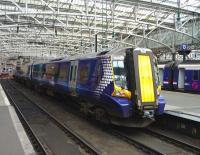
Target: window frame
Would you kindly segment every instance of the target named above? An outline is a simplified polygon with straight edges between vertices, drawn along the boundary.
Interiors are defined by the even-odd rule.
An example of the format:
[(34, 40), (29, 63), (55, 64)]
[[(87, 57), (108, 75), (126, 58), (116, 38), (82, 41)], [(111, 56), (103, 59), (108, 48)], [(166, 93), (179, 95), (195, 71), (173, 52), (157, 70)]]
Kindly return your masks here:
[[(82, 64), (84, 65), (80, 66), (79, 73), (79, 82), (82, 86), (83, 85), (87, 84), (88, 79), (89, 81), (90, 68), (91, 66), (90, 65), (92, 64), (88, 63), (86, 64)], [(83, 77), (85, 78), (81, 77), (82, 73), (81, 73), (85, 67), (86, 69), (87, 67), (87, 76)], [(84, 79), (84, 80), (83, 81), (83, 79)]]
[[(58, 80), (61, 81), (68, 81), (69, 75), (69, 64), (65, 63), (61, 64), (60, 63), (58, 75)], [(61, 78), (60, 74), (61, 76), (61, 71), (64, 72), (64, 76)]]
[[(125, 66), (124, 61), (124, 60), (119, 59), (116, 59), (112, 60), (113, 74), (114, 78), (113, 76), (114, 80), (114, 82), (117, 86), (121, 87), (124, 87), (124, 89), (128, 90), (128, 86), (127, 75)], [(116, 82), (116, 77), (114, 76), (122, 76), (123, 75), (125, 78), (126, 79), (122, 81), (125, 83), (125, 88), (123, 84), (123, 86), (122, 85), (118, 85)], [(124, 70), (124, 73), (125, 74), (123, 74), (118, 75), (115, 70), (115, 68), (120, 68)], [(120, 67), (119, 65), (119, 61), (122, 62), (123, 62), (123, 67)], [(115, 64), (117, 61), (117, 66), (114, 66), (114, 62)], [(123, 73), (123, 72), (119, 72), (122, 73)]]
[[(195, 81), (199, 81), (199, 70), (193, 70), (192, 80), (193, 79)], [(195, 77), (195, 72), (197, 77), (196, 79)]]
[(74, 66), (72, 64), (70, 67), (70, 81), (72, 81), (73, 73)]

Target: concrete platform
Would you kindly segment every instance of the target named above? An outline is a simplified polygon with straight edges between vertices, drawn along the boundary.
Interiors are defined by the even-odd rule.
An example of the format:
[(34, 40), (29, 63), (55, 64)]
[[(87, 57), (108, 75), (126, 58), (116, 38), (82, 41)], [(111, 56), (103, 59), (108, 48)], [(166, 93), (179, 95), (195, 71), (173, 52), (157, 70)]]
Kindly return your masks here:
[(189, 119), (200, 122), (200, 94), (190, 94), (178, 92), (166, 91), (165, 92), (163, 89), (162, 94), (166, 100), (167, 105), (166, 103), (165, 113), (178, 116), (179, 117), (181, 117)]
[(14, 109), (12, 105), (11, 106), (0, 84), (0, 155), (34, 155), (36, 154), (28, 138)]

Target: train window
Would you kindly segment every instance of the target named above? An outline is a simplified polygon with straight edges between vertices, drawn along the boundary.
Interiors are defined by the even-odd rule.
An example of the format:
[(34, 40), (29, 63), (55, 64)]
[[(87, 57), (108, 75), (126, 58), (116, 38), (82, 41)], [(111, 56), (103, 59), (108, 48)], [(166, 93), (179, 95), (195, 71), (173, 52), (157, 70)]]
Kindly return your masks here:
[(80, 79), (79, 80), (81, 84), (86, 84), (87, 80), (88, 80), (89, 70), (89, 65), (87, 64), (88, 65), (84, 65), (80, 67)]
[(30, 73), (30, 68), (31, 70), (30, 66), (28, 66), (27, 75), (31, 74)]
[(41, 64), (40, 75), (43, 79), (45, 77), (46, 79), (46, 68), (44, 64), (42, 66)]
[(33, 75), (34, 77), (38, 77), (39, 75), (39, 65), (35, 65), (33, 68)]
[(66, 64), (61, 64), (59, 74), (59, 80), (63, 81), (66, 80), (67, 80), (68, 74), (68, 65)]
[(121, 87), (125, 89), (127, 89), (127, 86), (126, 73), (124, 66), (124, 64), (123, 60), (113, 60), (113, 65), (114, 75), (115, 83), (116, 85)]
[(58, 69), (58, 64), (47, 64), (46, 67), (46, 73), (51, 75), (55, 75), (57, 73)]
[(72, 81), (73, 70), (73, 66), (71, 66), (70, 71), (70, 81)]
[(58, 70), (58, 64), (47, 64), (45, 70), (46, 68), (46, 74), (48, 75), (46, 75), (48, 79), (51, 78), (53, 77), (51, 76), (55, 76), (57, 74)]
[(76, 76), (77, 66), (75, 66), (74, 74), (73, 81), (77, 80), (76, 79)]
[(193, 73), (193, 80), (199, 80), (199, 73), (198, 75), (199, 71), (198, 70), (194, 70)]

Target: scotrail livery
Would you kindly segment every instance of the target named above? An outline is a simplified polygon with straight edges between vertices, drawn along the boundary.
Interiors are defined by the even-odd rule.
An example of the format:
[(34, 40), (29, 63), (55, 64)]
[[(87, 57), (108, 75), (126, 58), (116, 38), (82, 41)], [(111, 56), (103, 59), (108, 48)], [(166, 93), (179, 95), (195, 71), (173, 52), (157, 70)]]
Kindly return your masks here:
[(132, 49), (134, 48), (121, 48), (119, 49), (114, 49), (88, 55), (85, 55), (70, 57), (66, 59), (50, 61), (46, 63), (42, 63), (32, 64), (28, 66), (27, 72), (24, 76), (24, 81), (26, 84), (34, 86), (35, 90), (46, 92), (49, 94), (56, 94), (69, 95), (78, 100), (79, 107), (85, 114), (93, 117), (97, 120), (106, 123), (110, 123), (125, 126), (140, 127), (144, 127), (153, 122), (156, 116), (163, 114), (165, 105), (165, 100), (160, 94), (160, 87), (159, 82), (158, 69), (155, 58), (151, 50), (142, 48)]
[(162, 79), (162, 85), (164, 89), (169, 90), (182, 90), (186, 92), (200, 92), (200, 66), (199, 62), (188, 61), (183, 63), (171, 62), (164, 65), (158, 65), (160, 74), (160, 79)]

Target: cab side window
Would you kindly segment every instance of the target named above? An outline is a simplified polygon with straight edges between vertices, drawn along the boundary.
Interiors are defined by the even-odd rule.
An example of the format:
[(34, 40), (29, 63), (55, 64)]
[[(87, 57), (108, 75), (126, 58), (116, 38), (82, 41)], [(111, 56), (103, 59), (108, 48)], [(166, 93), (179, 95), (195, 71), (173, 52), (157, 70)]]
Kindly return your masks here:
[(72, 81), (73, 69), (75, 67), (71, 66), (70, 71), (70, 81)]
[(115, 83), (116, 85), (121, 87), (125, 89), (127, 89), (127, 85), (126, 72), (124, 65), (124, 61), (122, 60), (113, 60), (113, 65), (114, 77)]
[(195, 80), (195, 81), (199, 80), (199, 71), (198, 70), (194, 70), (193, 73), (193, 80)]

